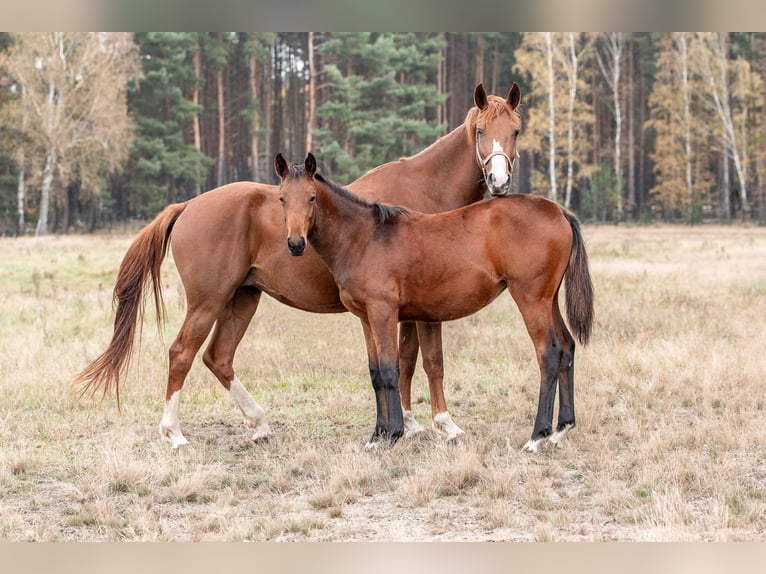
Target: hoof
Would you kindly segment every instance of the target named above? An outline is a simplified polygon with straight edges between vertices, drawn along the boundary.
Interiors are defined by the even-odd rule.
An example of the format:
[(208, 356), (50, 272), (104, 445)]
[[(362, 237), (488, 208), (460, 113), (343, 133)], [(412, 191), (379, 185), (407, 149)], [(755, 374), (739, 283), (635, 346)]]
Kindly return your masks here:
[(404, 428), (404, 438), (410, 438), (425, 432), (424, 427), (417, 422), (412, 415), (411, 411), (403, 410)]
[(455, 424), (448, 412), (438, 413), (433, 419), (432, 424), (433, 430), (439, 434), (445, 437), (448, 443), (453, 443), (453, 441), (458, 440), (465, 435), (465, 432)]
[(160, 426), (160, 435), (163, 440), (170, 443), (172, 450), (184, 449), (192, 450), (188, 441), (182, 433), (178, 430), (173, 430)]
[(271, 434), (261, 435), (257, 433), (252, 436), (252, 440), (254, 444), (259, 445), (269, 444), (271, 438)]
[(258, 427), (252, 436), (252, 441), (257, 444), (267, 443), (272, 435), (270, 428), (268, 424), (262, 424), (259, 429)]
[(403, 430), (394, 433), (390, 433), (376, 429), (372, 436), (365, 445), (365, 451), (384, 446), (392, 447), (403, 434)]
[(539, 444), (542, 439), (531, 439), (522, 447), (522, 451), (530, 453), (537, 453)]
[(549, 442), (559, 449), (563, 446), (563, 442), (569, 430), (574, 427), (574, 424), (567, 424), (559, 431), (551, 435)]
[(450, 437), (446, 441), (448, 445), (453, 446), (461, 445), (465, 443), (467, 439), (467, 434), (461, 431), (461, 432), (454, 436)]

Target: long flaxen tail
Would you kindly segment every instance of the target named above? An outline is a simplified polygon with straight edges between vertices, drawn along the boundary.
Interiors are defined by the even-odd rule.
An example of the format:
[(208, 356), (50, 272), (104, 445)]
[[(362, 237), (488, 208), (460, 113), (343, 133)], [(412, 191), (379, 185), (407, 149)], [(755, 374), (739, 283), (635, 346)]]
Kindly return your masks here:
[(583, 344), (587, 344), (591, 334), (594, 315), (594, 290), (589, 270), (588, 259), (582, 234), (580, 228), (579, 222), (574, 214), (565, 210), (564, 214), (572, 229), (573, 240), (569, 263), (565, 275), (566, 301), (567, 316), (570, 327), (579, 341)]
[(73, 384), (82, 386), (81, 396), (94, 396), (100, 389), (104, 397), (113, 391), (119, 404), (119, 382), (130, 362), (138, 322), (142, 325), (145, 302), (144, 295), (151, 285), (159, 327), (165, 317), (160, 278), (161, 265), (167, 252), (171, 231), (176, 221), (186, 207), (185, 202), (168, 206), (150, 223), (140, 231), (126, 253), (120, 265), (113, 293), (113, 302), (116, 307), (113, 336), (106, 350), (82, 371), (73, 378)]

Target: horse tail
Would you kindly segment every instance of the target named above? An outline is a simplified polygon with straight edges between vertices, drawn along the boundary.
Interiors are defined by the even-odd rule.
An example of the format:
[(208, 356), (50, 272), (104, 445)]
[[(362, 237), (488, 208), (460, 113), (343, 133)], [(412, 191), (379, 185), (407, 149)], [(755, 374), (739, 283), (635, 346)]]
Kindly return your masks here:
[(113, 303), (116, 307), (113, 336), (106, 350), (88, 366), (74, 377), (73, 384), (82, 385), (81, 397), (85, 395), (92, 396), (101, 388), (103, 397), (114, 390), (119, 408), (120, 404), (119, 385), (120, 379), (130, 363), (137, 325), (139, 321), (142, 327), (145, 303), (144, 295), (151, 283), (157, 315), (158, 328), (160, 328), (165, 315), (160, 278), (160, 269), (167, 250), (172, 229), (176, 221), (186, 207), (185, 202), (167, 206), (156, 218), (139, 232), (123, 258), (119, 268), (113, 294)]
[(578, 220), (574, 214), (565, 209), (564, 214), (572, 229), (573, 239), (568, 266), (565, 277), (567, 317), (571, 327), (579, 341), (586, 345), (590, 337), (594, 314), (594, 290), (589, 270), (588, 259), (583, 238)]

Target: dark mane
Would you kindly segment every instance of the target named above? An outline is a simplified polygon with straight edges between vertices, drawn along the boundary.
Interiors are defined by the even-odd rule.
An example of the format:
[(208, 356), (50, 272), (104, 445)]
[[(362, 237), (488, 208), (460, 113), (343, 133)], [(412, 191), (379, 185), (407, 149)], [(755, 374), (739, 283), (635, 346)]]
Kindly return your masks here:
[(410, 212), (406, 208), (398, 206), (393, 206), (381, 203), (373, 202), (368, 201), (354, 194), (347, 189), (331, 181), (316, 173), (314, 178), (328, 187), (337, 195), (346, 200), (361, 206), (371, 208), (377, 222), (382, 225), (395, 221), (398, 216), (407, 216)]

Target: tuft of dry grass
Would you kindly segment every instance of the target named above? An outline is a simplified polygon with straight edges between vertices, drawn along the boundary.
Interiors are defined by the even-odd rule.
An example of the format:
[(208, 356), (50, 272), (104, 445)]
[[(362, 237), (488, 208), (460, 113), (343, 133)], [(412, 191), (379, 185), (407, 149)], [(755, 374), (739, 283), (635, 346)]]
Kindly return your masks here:
[[(533, 457), (519, 451), (530, 433), (537, 404), (538, 373), (529, 339), (511, 297), (503, 296), (478, 314), (444, 326), (445, 391), (452, 416), (468, 435), (458, 446), (448, 446), (432, 432), (369, 453), (362, 448), (374, 424), (374, 402), (360, 326), (352, 315), (310, 315), (264, 298), (234, 361), (239, 377), (267, 413), (274, 435), (268, 443), (254, 445), (232, 400), (197, 358), (184, 388), (180, 423), (194, 450), (174, 452), (157, 436), (167, 373), (167, 350), (185, 313), (183, 291), (169, 258), (162, 272), (169, 321), (157, 334), (150, 311), (135, 361), (122, 388), (122, 414), (112, 399), (79, 401), (68, 380), (108, 345), (113, 318), (111, 291), (117, 267), (131, 239), (125, 236), (0, 239), (0, 397), (0, 540), (272, 541), (433, 540), (626, 540), (649, 541), (763, 540), (766, 532), (766, 436), (759, 432), (766, 410), (763, 317), (766, 313), (766, 229), (739, 227), (584, 227), (596, 294), (596, 322), (590, 346), (578, 348), (575, 365), (577, 425), (560, 449), (546, 447)], [(418, 369), (413, 387), (414, 414), (427, 428), (430, 408), (425, 376)]]

